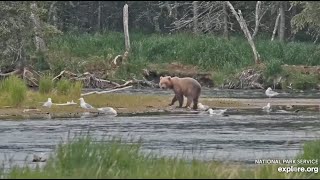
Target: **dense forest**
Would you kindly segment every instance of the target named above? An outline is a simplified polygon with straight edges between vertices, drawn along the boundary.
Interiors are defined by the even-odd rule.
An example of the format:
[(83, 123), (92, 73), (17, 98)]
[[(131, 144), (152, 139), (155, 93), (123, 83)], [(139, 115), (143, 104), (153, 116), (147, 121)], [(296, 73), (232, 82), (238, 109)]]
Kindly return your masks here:
[(87, 64), (86, 69), (78, 65), (85, 61), (93, 61), (99, 59), (112, 59), (125, 51), (123, 13), (124, 5), (128, 4), (128, 24), (131, 44), (130, 63), (126, 69), (127, 75), (148, 63), (156, 63), (178, 61), (208, 69), (220, 69), (229, 70), (235, 67), (243, 67), (262, 62), (272, 62), (271, 66), (275, 67), (277, 64), (305, 65), (314, 66), (320, 64), (318, 39), (320, 32), (320, 19), (319, 13), (320, 3), (315, 1), (2, 1), (0, 5), (1, 18), (0, 43), (1, 54), (0, 71), (2, 75), (27, 66), (34, 68), (38, 71), (49, 70), (53, 73), (58, 73), (62, 70), (68, 69), (74, 72), (82, 72), (89, 69)]

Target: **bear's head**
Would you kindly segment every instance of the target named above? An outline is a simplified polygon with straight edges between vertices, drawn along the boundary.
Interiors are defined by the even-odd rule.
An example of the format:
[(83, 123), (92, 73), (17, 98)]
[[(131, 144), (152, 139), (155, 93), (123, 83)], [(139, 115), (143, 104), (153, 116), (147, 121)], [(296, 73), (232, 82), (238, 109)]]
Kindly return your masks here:
[(163, 77), (161, 75), (160, 79), (159, 86), (161, 89), (169, 89), (167, 88), (172, 89), (173, 87), (173, 85), (171, 76), (167, 76)]

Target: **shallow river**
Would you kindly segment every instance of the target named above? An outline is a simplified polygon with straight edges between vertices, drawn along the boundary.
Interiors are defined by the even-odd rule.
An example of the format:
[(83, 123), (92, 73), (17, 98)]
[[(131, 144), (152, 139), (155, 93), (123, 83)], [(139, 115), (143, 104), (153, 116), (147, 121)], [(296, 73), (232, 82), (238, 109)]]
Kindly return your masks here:
[(126, 117), (111, 117), (107, 116), (92, 118), (66, 119), (38, 120), (8, 121), (0, 121), (0, 160), (4, 161), (8, 164), (10, 158), (13, 164), (23, 165), (26, 162), (30, 163), (32, 159), (32, 155), (43, 152), (47, 154), (53, 151), (56, 145), (61, 142), (67, 140), (69, 132), (72, 136), (78, 132), (85, 132), (89, 130), (92, 135), (98, 138), (109, 135), (119, 137), (125, 140), (142, 138), (143, 146), (143, 151), (158, 153), (168, 156), (177, 155), (187, 158), (193, 158), (209, 160), (212, 159), (226, 161), (240, 161), (246, 163), (253, 163), (257, 159), (293, 159), (302, 149), (303, 142), (320, 138), (320, 112), (302, 112), (296, 113), (279, 113), (275, 112), (267, 113), (232, 113), (228, 116), (211, 116), (207, 114), (171, 115), (140, 116)]

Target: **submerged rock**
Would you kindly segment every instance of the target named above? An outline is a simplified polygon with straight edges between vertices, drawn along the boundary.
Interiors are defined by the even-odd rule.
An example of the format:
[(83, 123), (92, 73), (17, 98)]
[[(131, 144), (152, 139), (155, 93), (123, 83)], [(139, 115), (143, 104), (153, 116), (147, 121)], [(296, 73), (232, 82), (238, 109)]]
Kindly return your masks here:
[(47, 158), (46, 158), (44, 153), (40, 153), (40, 155), (35, 155), (34, 153), (33, 158), (32, 162), (46, 162)]

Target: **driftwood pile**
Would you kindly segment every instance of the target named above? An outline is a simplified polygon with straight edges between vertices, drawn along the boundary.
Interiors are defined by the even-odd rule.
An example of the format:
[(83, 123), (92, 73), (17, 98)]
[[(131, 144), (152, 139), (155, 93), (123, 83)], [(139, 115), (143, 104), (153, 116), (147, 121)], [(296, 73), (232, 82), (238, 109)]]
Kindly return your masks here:
[[(117, 89), (127, 87), (137, 86), (142, 87), (155, 87), (158, 85), (151, 81), (145, 80), (147, 79), (139, 80), (133, 78), (130, 80), (121, 80), (125, 83), (122, 84), (112, 81), (98, 77), (96, 75), (89, 72), (86, 72), (82, 74), (78, 74), (71, 72), (67, 70), (63, 70), (56, 76), (51, 81), (58, 81), (63, 78), (68, 79), (73, 82), (78, 81), (82, 81), (84, 88), (95, 88), (104, 89), (108, 88)], [(29, 87), (39, 87), (39, 81), (41, 77), (40, 73), (34, 70), (30, 67), (25, 67), (22, 69), (18, 69), (11, 72), (5, 73), (0, 73), (0, 80), (6, 78), (10, 76), (15, 75), (24, 79)], [(119, 55), (114, 58), (111, 65), (114, 69), (119, 67), (121, 65), (125, 64), (128, 57), (128, 52), (126, 51), (123, 55)]]
[(263, 78), (262, 71), (258, 71), (254, 69), (248, 69), (243, 71), (238, 75), (239, 76), (231, 81), (225, 83), (224, 86), (229, 89), (264, 89), (263, 83)]

